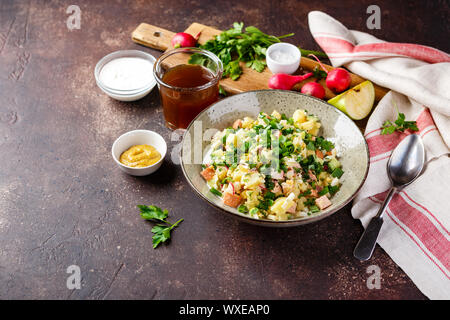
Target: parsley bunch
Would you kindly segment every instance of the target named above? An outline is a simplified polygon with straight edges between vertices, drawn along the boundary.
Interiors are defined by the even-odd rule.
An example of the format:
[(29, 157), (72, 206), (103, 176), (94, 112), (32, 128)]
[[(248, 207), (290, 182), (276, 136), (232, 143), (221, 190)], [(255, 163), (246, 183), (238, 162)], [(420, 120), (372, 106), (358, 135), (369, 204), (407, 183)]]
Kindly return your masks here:
[(163, 210), (157, 206), (151, 205), (150, 206), (144, 205), (140, 205), (136, 206), (140, 209), (140, 214), (143, 219), (155, 221), (162, 222), (162, 224), (158, 224), (154, 226), (151, 230), (154, 234), (152, 238), (153, 242), (153, 247), (154, 249), (161, 243), (166, 241), (170, 239), (171, 235), (171, 231), (180, 223), (185, 219), (180, 219), (173, 224), (167, 221), (168, 213), (167, 209)]
[[(221, 33), (211, 40), (200, 46), (200, 48), (210, 51), (217, 55), (222, 62), (224, 67), (223, 77), (229, 77), (233, 80), (237, 80), (243, 72), (238, 62), (245, 62), (246, 66), (255, 70), (261, 72), (265, 69), (266, 65), (265, 57), (267, 48), (271, 45), (282, 41), (280, 39), (295, 35), (292, 33), (278, 37), (265, 34), (257, 28), (253, 26), (249, 26), (244, 29), (244, 24), (235, 22), (232, 28)], [(211, 62), (205, 56), (198, 54), (193, 54), (188, 63), (202, 65), (206, 67), (211, 67)]]

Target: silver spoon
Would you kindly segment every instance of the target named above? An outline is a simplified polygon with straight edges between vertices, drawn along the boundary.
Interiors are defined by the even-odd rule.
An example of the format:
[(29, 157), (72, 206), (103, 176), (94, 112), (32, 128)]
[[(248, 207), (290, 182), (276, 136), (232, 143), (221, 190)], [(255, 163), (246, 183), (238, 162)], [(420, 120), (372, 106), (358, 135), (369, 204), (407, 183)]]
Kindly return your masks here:
[(375, 217), (373, 217), (356, 246), (354, 252), (354, 257), (362, 261), (368, 260), (372, 255), (383, 221), (383, 214), (386, 208), (396, 191), (400, 190), (407, 185), (413, 182), (420, 174), (423, 168), (425, 161), (425, 148), (419, 135), (411, 134), (402, 140), (393, 151), (387, 164), (387, 170), (392, 186), (387, 196)]

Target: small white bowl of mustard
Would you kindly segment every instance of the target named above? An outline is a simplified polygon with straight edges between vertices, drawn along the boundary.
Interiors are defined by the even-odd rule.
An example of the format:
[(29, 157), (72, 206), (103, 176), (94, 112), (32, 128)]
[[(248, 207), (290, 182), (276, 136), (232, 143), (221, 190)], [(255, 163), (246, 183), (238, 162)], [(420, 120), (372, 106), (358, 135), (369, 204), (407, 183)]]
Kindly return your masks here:
[(133, 130), (122, 135), (116, 139), (112, 146), (112, 157), (121, 170), (131, 175), (138, 176), (144, 176), (152, 173), (159, 169), (164, 159), (167, 152), (167, 145), (162, 136), (155, 132), (148, 130)]

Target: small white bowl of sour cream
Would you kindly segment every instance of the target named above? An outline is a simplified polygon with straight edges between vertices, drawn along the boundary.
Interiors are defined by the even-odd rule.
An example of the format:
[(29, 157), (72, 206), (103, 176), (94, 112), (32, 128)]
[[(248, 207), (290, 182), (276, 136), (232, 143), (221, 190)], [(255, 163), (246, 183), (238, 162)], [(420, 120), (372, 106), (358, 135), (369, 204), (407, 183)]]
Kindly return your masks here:
[(148, 94), (156, 85), (156, 81), (153, 75), (153, 66), (156, 60), (153, 56), (145, 52), (138, 50), (120, 50), (109, 54), (102, 58), (97, 64), (94, 72), (97, 85), (102, 91), (112, 98), (122, 101), (134, 101), (142, 98)]
[(300, 50), (294, 45), (287, 43), (276, 43), (270, 46), (269, 47), (266, 52), (266, 59), (267, 65), (270, 71), (275, 74), (281, 73), (290, 74), (294, 73), (298, 68), (300, 64), (301, 54)]

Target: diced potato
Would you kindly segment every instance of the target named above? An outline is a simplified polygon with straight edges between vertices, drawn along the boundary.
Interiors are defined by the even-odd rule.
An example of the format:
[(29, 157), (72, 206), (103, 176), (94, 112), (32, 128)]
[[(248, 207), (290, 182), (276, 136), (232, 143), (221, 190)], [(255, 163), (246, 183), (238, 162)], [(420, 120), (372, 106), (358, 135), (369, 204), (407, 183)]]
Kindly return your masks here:
[(286, 182), (283, 182), (281, 185), (283, 190), (283, 194), (285, 195), (289, 195), (294, 189), (294, 181), (292, 180), (286, 180)]
[(258, 205), (259, 201), (258, 196), (259, 192), (255, 191), (252, 190), (252, 191), (247, 190), (242, 193), (245, 194), (246, 198), (245, 204), (246, 206), (249, 210), (256, 207)]
[(217, 188), (218, 186), (217, 181), (218, 183), (218, 177), (215, 175), (211, 180), (207, 181), (207, 186), (208, 184), (209, 188)]
[(311, 120), (304, 122), (299, 125), (299, 128), (308, 132), (309, 131), (315, 128), (315, 124), (316, 122), (312, 120)]
[(241, 165), (238, 165), (238, 166), (233, 173), (232, 176), (233, 181), (241, 181), (242, 176), (248, 173), (249, 171), (249, 169)]
[(295, 201), (293, 200), (291, 200), (286, 197), (281, 197), (277, 199), (270, 208), (270, 211), (276, 214), (278, 217), (281, 216), (285, 215), (288, 209), (293, 205), (295, 205)]
[(307, 116), (304, 110), (299, 110), (301, 109), (297, 110), (296, 110), (293, 115), (294, 122), (299, 124), (305, 122)]
[(227, 149), (228, 147), (232, 147), (236, 146), (236, 135), (232, 133), (231, 133), (227, 136), (226, 143)]
[(311, 135), (317, 136), (320, 128), (321, 126), (322, 125), (318, 122), (316, 122), (316, 124), (314, 128), (308, 131), (308, 133), (313, 134)]
[(306, 184), (302, 181), (301, 180), (297, 180), (297, 187), (300, 192), (304, 192), (306, 191), (308, 187), (307, 184)]
[(244, 128), (249, 129), (253, 127), (253, 125), (254, 119), (253, 119), (249, 117), (244, 117), (244, 118), (241, 125), (243, 129)]
[(328, 173), (324, 171), (320, 173), (318, 177), (319, 180), (324, 180), (328, 177)]
[(247, 174), (242, 177), (241, 180), (241, 181), (246, 189), (253, 189), (257, 187), (265, 182), (264, 178), (260, 173), (256, 172), (248, 174)]
[(219, 180), (223, 180), (227, 175), (227, 171), (228, 171), (226, 167), (218, 166), (216, 172), (217, 175)]
[(306, 200), (306, 198), (305, 197), (301, 197), (299, 200), (298, 202), (297, 200), (297, 211), (301, 211), (305, 208), (304, 203)]
[(288, 216), (286, 213), (279, 213), (281, 214), (277, 214), (278, 221), (283, 221), (288, 220), (289, 217)]
[(301, 149), (303, 144), (304, 144), (303, 139), (299, 136), (295, 136), (292, 141), (293, 144), (296, 149), (299, 150)]
[(339, 178), (335, 177), (336, 178), (333, 178), (330, 184), (332, 185), (330, 186), (337, 186), (340, 182), (339, 183)]
[(277, 119), (277, 120), (281, 120), (281, 114), (275, 110), (274, 110), (271, 115), (273, 117)]

